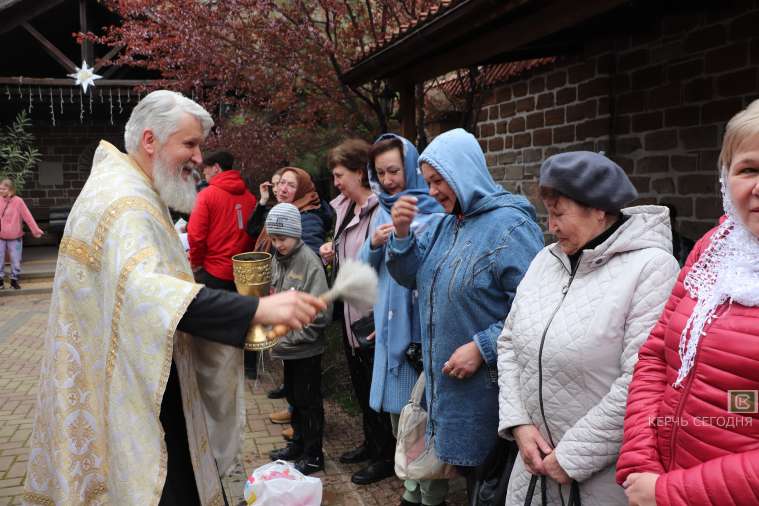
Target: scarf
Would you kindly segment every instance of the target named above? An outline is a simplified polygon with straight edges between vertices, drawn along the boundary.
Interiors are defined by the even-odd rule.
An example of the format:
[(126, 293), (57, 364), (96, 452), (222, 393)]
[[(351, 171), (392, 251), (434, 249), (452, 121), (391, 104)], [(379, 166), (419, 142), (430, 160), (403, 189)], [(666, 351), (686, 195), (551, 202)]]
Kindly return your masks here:
[(389, 213), (397, 200), (402, 196), (412, 196), (417, 198), (417, 207), (422, 214), (442, 213), (443, 209), (437, 201), (429, 195), (428, 187), (423, 177), (418, 161), (418, 152), (415, 146), (405, 138), (395, 134), (386, 133), (376, 139), (374, 143), (393, 138), (399, 139), (403, 145), (403, 151), (402, 155), (404, 168), (405, 186), (404, 190), (392, 195), (383, 191), (381, 186), (372, 161), (368, 165), (368, 169), (370, 184), (373, 190), (378, 196), (380, 205)]
[(678, 352), (681, 360), (681, 364), (674, 387), (680, 387), (693, 366), (700, 338), (706, 334), (706, 329), (717, 316), (718, 309), (725, 303), (732, 304), (733, 302), (750, 307), (759, 306), (759, 240), (742, 222), (730, 198), (727, 177), (727, 168), (723, 167), (721, 177), (723, 204), (726, 217), (712, 237), (710, 244), (685, 277), (684, 285), (690, 296), (698, 301), (681, 334)]
[[(285, 167), (276, 172), (282, 175), (286, 172), (292, 172), (296, 175), (297, 185), (297, 189), (292, 204), (297, 207), (301, 213), (312, 210), (321, 208), (321, 200), (316, 190), (310, 175), (304, 170), (296, 167)], [(272, 249), (272, 244), (268, 233), (264, 227), (259, 235), (254, 247), (254, 251), (271, 253)]]

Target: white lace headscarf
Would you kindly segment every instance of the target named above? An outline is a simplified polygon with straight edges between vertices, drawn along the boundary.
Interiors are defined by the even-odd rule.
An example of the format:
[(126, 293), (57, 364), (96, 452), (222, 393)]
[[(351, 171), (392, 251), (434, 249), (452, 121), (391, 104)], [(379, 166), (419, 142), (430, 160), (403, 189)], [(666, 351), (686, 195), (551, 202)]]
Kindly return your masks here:
[(681, 364), (674, 387), (680, 387), (692, 368), (700, 340), (713, 320), (719, 316), (718, 309), (727, 302), (729, 307), (733, 302), (746, 306), (759, 306), (759, 240), (743, 223), (731, 200), (728, 173), (733, 149), (745, 135), (731, 131), (746, 125), (752, 120), (758, 120), (748, 135), (759, 135), (759, 101), (755, 101), (748, 108), (737, 115), (728, 124), (722, 153), (720, 157), (723, 207), (727, 217), (711, 238), (711, 242), (686, 276), (683, 284), (691, 297), (698, 301), (681, 334), (679, 348)]

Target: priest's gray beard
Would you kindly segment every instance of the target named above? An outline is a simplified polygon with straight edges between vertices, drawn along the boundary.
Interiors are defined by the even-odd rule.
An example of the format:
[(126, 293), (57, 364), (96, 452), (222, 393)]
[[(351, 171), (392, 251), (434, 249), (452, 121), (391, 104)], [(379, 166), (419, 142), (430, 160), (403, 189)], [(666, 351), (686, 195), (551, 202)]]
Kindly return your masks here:
[(184, 170), (184, 166), (173, 168), (160, 155), (155, 159), (153, 174), (155, 186), (163, 202), (170, 208), (181, 213), (189, 214), (193, 209), (197, 194), (194, 179), (190, 176), (186, 181), (181, 177)]

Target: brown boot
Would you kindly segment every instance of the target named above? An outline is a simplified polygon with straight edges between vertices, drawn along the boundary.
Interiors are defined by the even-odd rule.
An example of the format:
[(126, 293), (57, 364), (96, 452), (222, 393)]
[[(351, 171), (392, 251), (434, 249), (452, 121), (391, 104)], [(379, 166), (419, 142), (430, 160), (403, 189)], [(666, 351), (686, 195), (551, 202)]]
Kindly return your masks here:
[(291, 412), (287, 409), (279, 411), (270, 414), (269, 418), (272, 423), (279, 424), (287, 424), (291, 422)]
[(291, 427), (289, 427), (282, 430), (281, 434), (284, 439), (290, 441), (293, 439), (294, 435), (294, 429)]

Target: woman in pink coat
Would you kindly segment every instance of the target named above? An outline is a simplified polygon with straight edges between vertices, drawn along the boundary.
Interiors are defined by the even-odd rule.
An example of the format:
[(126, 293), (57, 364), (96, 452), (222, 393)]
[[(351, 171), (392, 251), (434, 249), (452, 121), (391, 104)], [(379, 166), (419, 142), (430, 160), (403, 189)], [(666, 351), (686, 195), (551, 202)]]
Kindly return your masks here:
[(709, 232), (697, 243), (680, 275), (658, 323), (641, 349), (628, 394), (623, 443), (617, 465), (617, 481), (625, 487), (630, 504), (636, 506), (753, 506), (759, 504), (759, 360), (759, 100), (731, 119), (726, 128), (720, 160), (725, 216), (719, 226)]
[(11, 264), (10, 285), (15, 289), (21, 289), (18, 280), (21, 271), (23, 226), (23, 221), (29, 227), (34, 237), (40, 238), (44, 233), (38, 226), (22, 198), (16, 195), (14, 183), (9, 179), (5, 179), (0, 182), (0, 265), (2, 269), (0, 273), (0, 289), (4, 289), (4, 264), (7, 250), (9, 255)]

